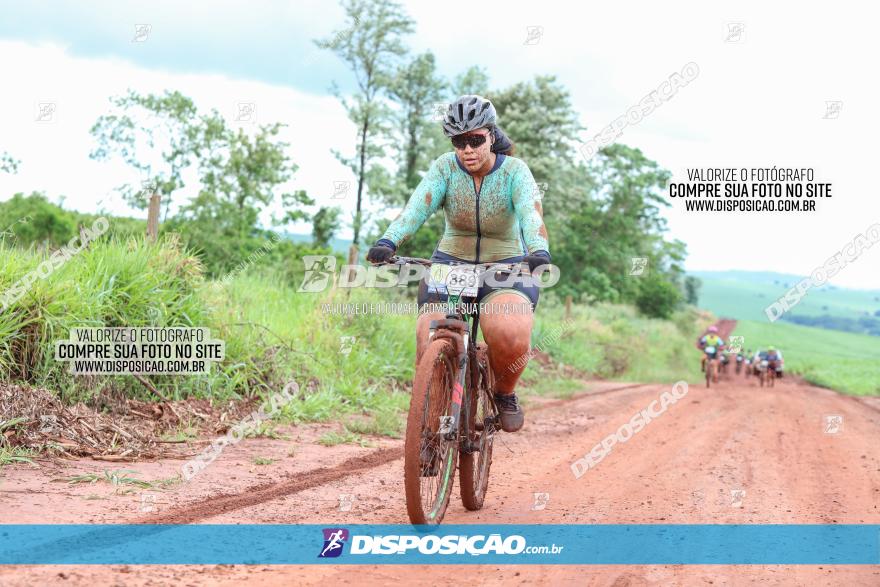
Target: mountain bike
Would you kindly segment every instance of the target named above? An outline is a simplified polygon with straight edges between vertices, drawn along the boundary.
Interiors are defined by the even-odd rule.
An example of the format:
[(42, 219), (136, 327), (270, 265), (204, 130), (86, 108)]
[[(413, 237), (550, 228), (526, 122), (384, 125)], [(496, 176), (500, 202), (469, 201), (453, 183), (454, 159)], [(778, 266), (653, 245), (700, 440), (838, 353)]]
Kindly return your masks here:
[(776, 378), (775, 363), (772, 366), (768, 360), (761, 360), (761, 366), (760, 387), (774, 387)]
[(718, 383), (718, 370), (716, 354), (717, 354), (717, 349), (713, 346), (708, 346), (703, 350), (706, 356), (705, 373), (706, 387), (711, 388), (711, 382)]
[(388, 263), (402, 265), (412, 263), (432, 267), (428, 286), (448, 295), (445, 319), (431, 320), (429, 342), (417, 364), (405, 434), (404, 480), (407, 510), (410, 521), (417, 525), (433, 525), (441, 523), (447, 509), (454, 483), (454, 473), (458, 462), (461, 499), (466, 509), (477, 510), (483, 507), (488, 485), (494, 438), (501, 427), (498, 408), (494, 398), (495, 379), (489, 362), (488, 345), (476, 342), (479, 328), (479, 307), (467, 308), (475, 301), (483, 272), (494, 271), (507, 275), (518, 275), (524, 272), (521, 264), (495, 264), (445, 263), (432, 265), (430, 260), (394, 256)]

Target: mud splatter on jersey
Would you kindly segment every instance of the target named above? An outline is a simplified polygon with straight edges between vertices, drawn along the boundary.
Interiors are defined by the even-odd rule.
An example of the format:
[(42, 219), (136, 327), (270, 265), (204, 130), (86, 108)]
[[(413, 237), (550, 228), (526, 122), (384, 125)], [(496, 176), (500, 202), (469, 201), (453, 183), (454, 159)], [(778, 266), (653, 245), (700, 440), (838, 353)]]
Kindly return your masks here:
[(442, 208), (445, 214), (446, 224), (444, 233), (437, 247), (440, 251), (471, 262), (491, 262), (543, 250), (549, 252), (547, 233), (543, 221), (539, 190), (527, 165), (518, 158), (498, 154), (493, 170), (485, 176), (478, 192), (473, 177), (460, 165), (454, 151), (437, 158), (411, 196), (403, 211), (391, 224), (382, 237), (391, 241), (398, 246), (410, 238), (434, 212)]

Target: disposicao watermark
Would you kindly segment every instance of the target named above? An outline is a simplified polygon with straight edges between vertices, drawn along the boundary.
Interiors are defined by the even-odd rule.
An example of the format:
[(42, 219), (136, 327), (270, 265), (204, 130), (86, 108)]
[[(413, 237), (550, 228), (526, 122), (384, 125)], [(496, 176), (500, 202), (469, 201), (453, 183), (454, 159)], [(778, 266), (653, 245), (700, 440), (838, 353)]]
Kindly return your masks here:
[(521, 370), (537, 353), (542, 351), (559, 340), (564, 333), (574, 327), (575, 323), (574, 318), (568, 318), (551, 330), (542, 336), (541, 340), (531, 349), (526, 353), (523, 354), (508, 366), (508, 371), (513, 372)]
[(49, 258), (39, 264), (36, 268), (25, 275), (0, 297), (1, 311), (6, 311), (8, 307), (20, 300), (30, 289), (34, 282), (38, 279), (45, 279), (74, 256), (80, 252), (92, 241), (104, 234), (109, 228), (109, 223), (106, 217), (99, 217), (94, 222), (91, 228), (84, 228), (81, 235), (73, 237), (66, 246), (53, 252)]
[(648, 424), (662, 415), (669, 407), (685, 397), (688, 391), (688, 383), (682, 380), (675, 383), (670, 391), (664, 391), (659, 398), (654, 400), (644, 409), (635, 414), (631, 419), (620, 426), (617, 431), (610, 434), (597, 444), (583, 457), (572, 463), (570, 467), (576, 479), (582, 477), (589, 469), (594, 468), (611, 452), (614, 445), (625, 443)]
[(814, 269), (809, 277), (802, 280), (782, 296), (765, 308), (765, 313), (770, 322), (774, 322), (799, 303), (800, 301), (812, 287), (818, 287), (824, 285), (832, 277), (842, 270), (849, 263), (856, 260), (864, 251), (880, 240), (880, 223), (874, 223), (866, 229), (864, 233), (859, 233), (839, 251), (825, 261), (823, 265)]
[(636, 104), (630, 107), (626, 112), (604, 128), (590, 140), (581, 147), (581, 153), (588, 162), (600, 149), (613, 143), (623, 132), (628, 125), (635, 125), (639, 123), (665, 102), (669, 101), (679, 90), (698, 77), (700, 70), (698, 64), (694, 62), (689, 62), (678, 72), (673, 73), (668, 79), (660, 84), (657, 89), (652, 91), (646, 95)]
[(273, 417), (286, 405), (295, 399), (299, 391), (299, 386), (294, 380), (286, 385), (282, 391), (272, 394), (260, 407), (257, 411), (251, 413), (240, 422), (231, 427), (224, 436), (215, 440), (198, 455), (183, 465), (181, 470), (184, 480), (190, 480), (219, 456), (227, 445), (232, 445), (236, 444), (246, 437), (248, 433), (257, 429), (261, 423)]
[(429, 288), (445, 289), (447, 285), (465, 285), (470, 288), (486, 285), (498, 288), (511, 287), (518, 283), (544, 288), (552, 287), (560, 280), (560, 271), (558, 266), (550, 264), (541, 265), (532, 272), (511, 272), (481, 269), (479, 265), (455, 265), (442, 276), (435, 275), (431, 270), (446, 266), (439, 263), (431, 267), (413, 263), (374, 266), (352, 265), (342, 265), (337, 273), (337, 258), (330, 255), (305, 255), (303, 258), (305, 266), (305, 274), (297, 292), (316, 293), (322, 292), (335, 283), (338, 288), (389, 288), (406, 285), (427, 279)]

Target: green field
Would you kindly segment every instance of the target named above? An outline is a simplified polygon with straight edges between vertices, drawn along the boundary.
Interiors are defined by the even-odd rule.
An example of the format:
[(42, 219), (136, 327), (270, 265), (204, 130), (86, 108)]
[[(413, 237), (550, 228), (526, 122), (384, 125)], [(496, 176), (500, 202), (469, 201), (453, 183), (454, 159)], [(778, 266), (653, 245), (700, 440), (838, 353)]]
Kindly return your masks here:
[(773, 345), (782, 350), (785, 361), (786, 372), (799, 375), (811, 383), (856, 395), (880, 395), (880, 337), (856, 334), (779, 322), (771, 323), (764, 321), (739, 320), (734, 334), (745, 336), (745, 347), (753, 350)]
[[(699, 297), (699, 306), (719, 315), (744, 320), (767, 320), (765, 308), (799, 282), (803, 278), (792, 275), (764, 272), (725, 271), (721, 272), (692, 272), (703, 281)], [(855, 319), (865, 316), (873, 316), (880, 308), (880, 291), (846, 289), (827, 284), (818, 288), (811, 288), (791, 312), (795, 315), (816, 316), (825, 314)]]

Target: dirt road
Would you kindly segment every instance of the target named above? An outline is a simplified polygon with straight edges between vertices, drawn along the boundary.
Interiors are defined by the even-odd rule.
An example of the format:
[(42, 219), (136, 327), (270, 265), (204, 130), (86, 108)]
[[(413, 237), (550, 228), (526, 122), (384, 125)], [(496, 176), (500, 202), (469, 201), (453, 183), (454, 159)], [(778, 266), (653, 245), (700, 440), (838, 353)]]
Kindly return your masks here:
[[(685, 397), (577, 479), (570, 464), (672, 386), (668, 385), (628, 385), (608, 382), (585, 384), (585, 392), (567, 401), (534, 400), (528, 405), (526, 427), (518, 434), (501, 436), (496, 447), (488, 498), (482, 512), (468, 512), (454, 499), (445, 521), (463, 523), (880, 523), (880, 401), (847, 397), (785, 378), (772, 389), (759, 389), (755, 380), (730, 377), (708, 391), (694, 382)], [(402, 440), (376, 440), (374, 447), (322, 446), (314, 442), (330, 425), (290, 429), (291, 440), (251, 440), (232, 447), (195, 479), (170, 490), (116, 495), (108, 484), (49, 483), (49, 479), (107, 469), (107, 463), (81, 461), (32, 469), (21, 465), (3, 468), (0, 483), (2, 523), (335, 523), (407, 523), (402, 488)], [(283, 567), (231, 566), (72, 567), (0, 567), (1, 585), (157, 585), (180, 584), (321, 585), (355, 582), (360, 585), (380, 585), (402, 580), (409, 584), (438, 585), (462, 570), (451, 566), (408, 567), (395, 566)], [(470, 566), (466, 571), (473, 584), (609, 585), (880, 585), (880, 566), (653, 566), (570, 566)], [(136, 464), (140, 479), (158, 479), (175, 475), (181, 461)], [(257, 456), (276, 460), (269, 465), (254, 464)]]

